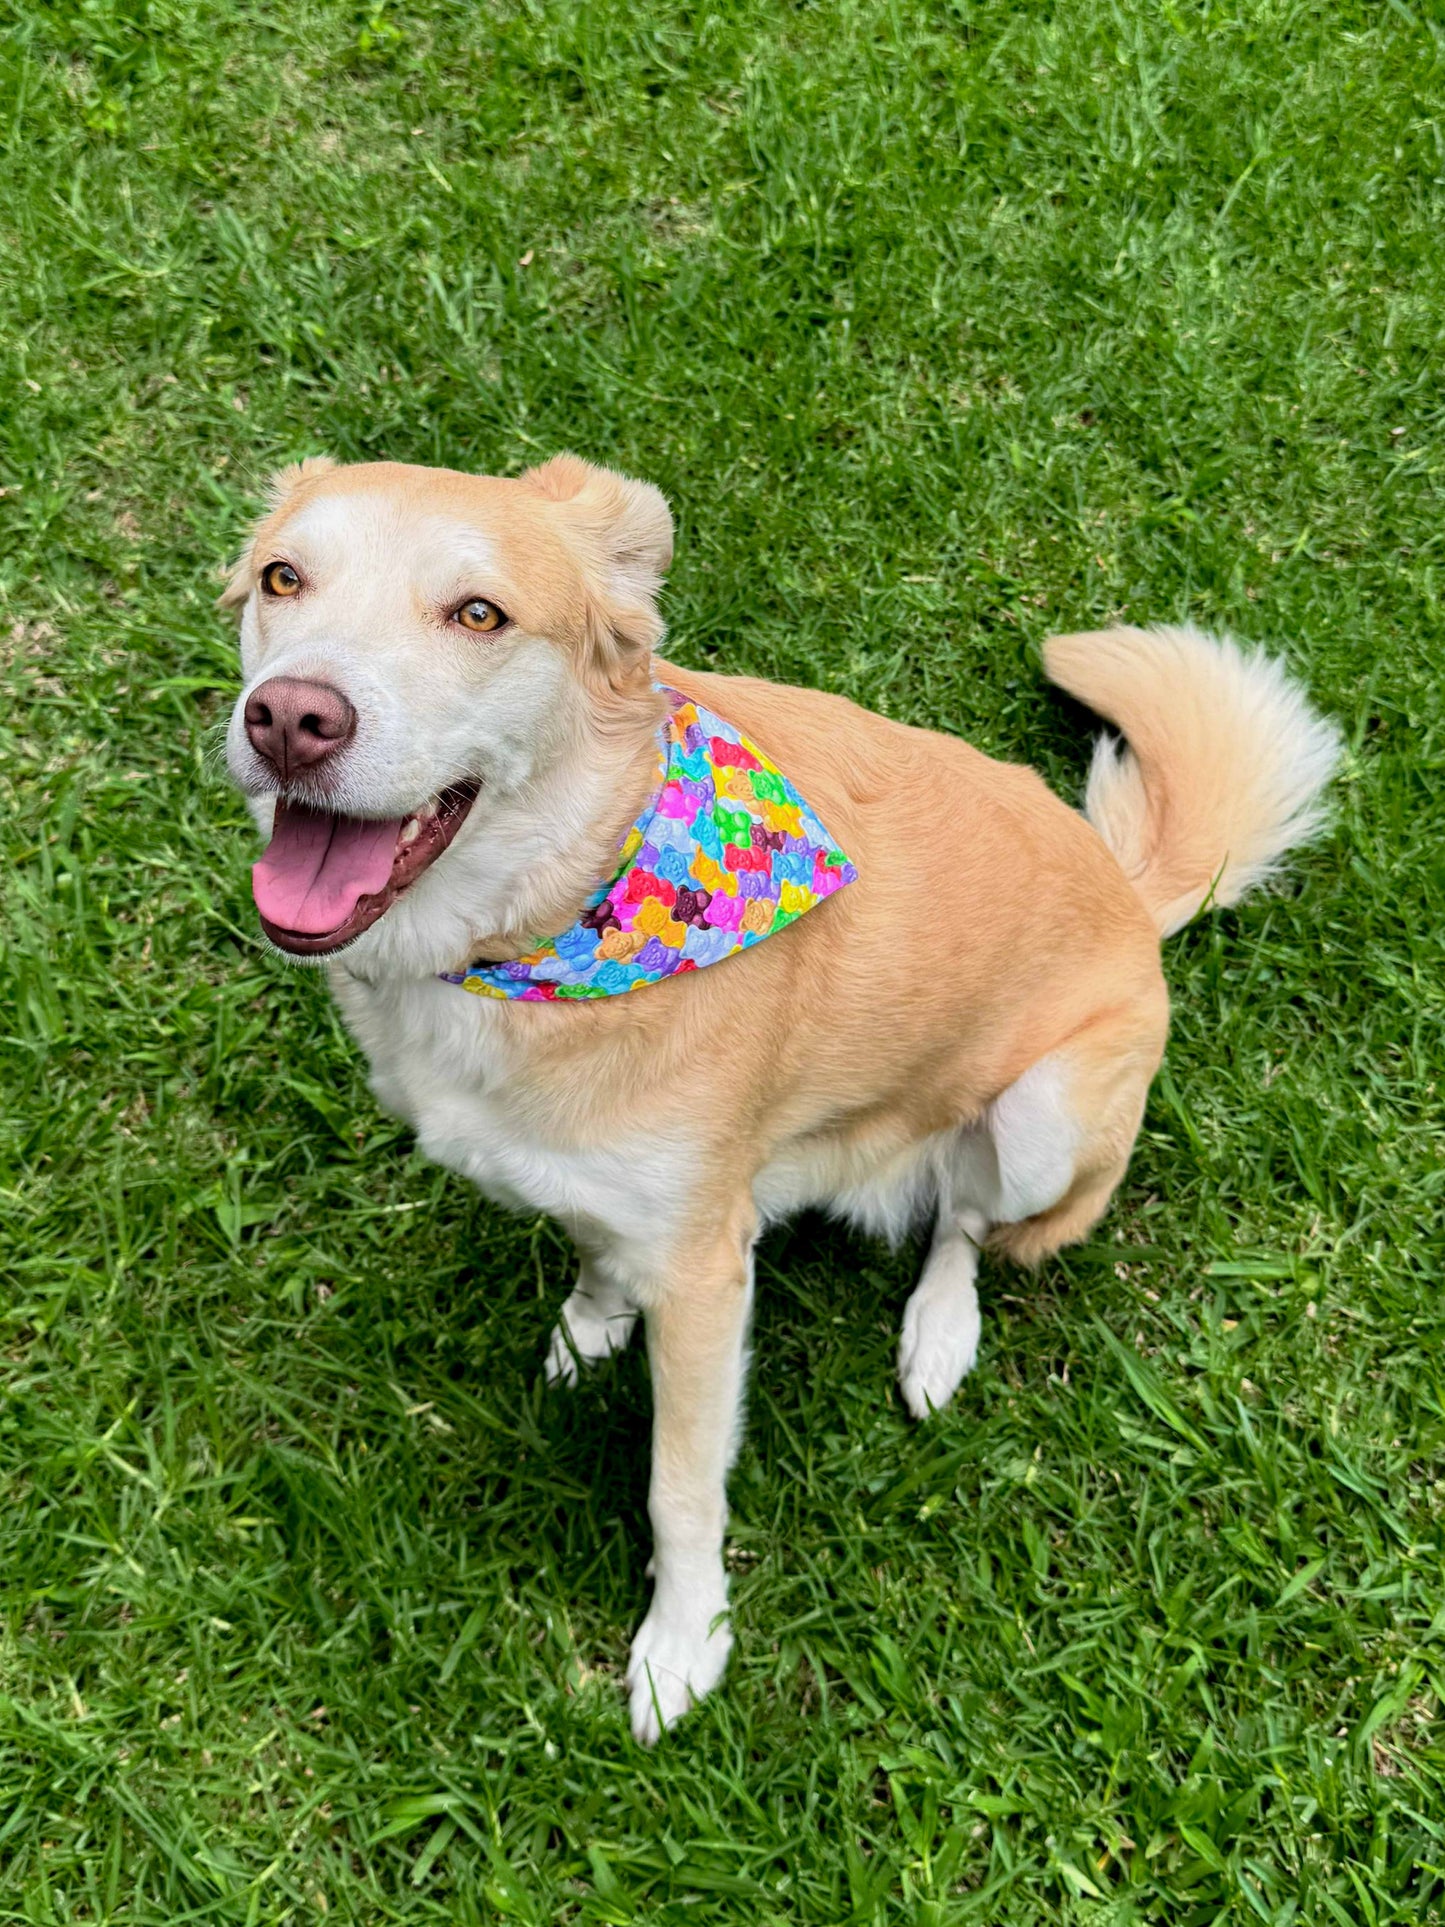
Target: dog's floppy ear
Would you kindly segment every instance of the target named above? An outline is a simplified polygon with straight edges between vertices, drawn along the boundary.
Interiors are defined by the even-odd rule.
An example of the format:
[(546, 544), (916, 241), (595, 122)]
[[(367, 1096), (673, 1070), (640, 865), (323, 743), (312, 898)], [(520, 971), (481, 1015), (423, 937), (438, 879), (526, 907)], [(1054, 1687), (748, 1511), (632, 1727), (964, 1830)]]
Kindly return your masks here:
[(571, 453), (563, 453), (521, 475), (521, 483), (567, 508), (568, 520), (586, 553), (586, 559), (610, 598), (624, 608), (654, 599), (673, 556), (673, 520), (665, 498), (655, 486), (587, 462)]
[(655, 487), (564, 453), (523, 474), (520, 483), (556, 504), (589, 581), (586, 628), (587, 664), (600, 689), (618, 696), (641, 679), (650, 680), (651, 651), (661, 640), (665, 629), (655, 598), (673, 554), (673, 523), (665, 498)]
[(338, 466), (332, 458), (325, 456), (311, 456), (273, 471), (266, 484), (267, 510), (255, 523), (225, 588), (217, 600), (217, 607), (230, 608), (244, 603), (250, 591), (254, 548), (258, 535), (270, 520), (288, 501), (304, 481), (324, 474)]

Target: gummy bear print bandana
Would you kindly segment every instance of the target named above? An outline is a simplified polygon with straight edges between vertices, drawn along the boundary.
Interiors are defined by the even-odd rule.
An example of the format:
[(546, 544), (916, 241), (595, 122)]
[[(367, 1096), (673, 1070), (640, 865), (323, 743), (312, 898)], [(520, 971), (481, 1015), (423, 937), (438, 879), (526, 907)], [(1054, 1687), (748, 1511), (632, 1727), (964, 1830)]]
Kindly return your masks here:
[(480, 996), (537, 1001), (596, 998), (628, 992), (720, 961), (782, 929), (856, 878), (857, 872), (786, 776), (731, 724), (669, 688), (672, 710), (660, 733), (662, 783), (623, 841), (617, 874), (594, 893), (575, 925), (514, 962), (476, 964), (445, 978)]

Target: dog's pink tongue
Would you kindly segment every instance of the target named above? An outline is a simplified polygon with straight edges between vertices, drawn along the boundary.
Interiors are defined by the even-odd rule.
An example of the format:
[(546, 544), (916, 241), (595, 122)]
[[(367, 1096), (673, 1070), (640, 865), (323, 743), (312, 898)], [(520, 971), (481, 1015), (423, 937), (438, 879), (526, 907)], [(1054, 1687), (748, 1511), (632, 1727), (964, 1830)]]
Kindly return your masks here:
[(278, 806), (272, 840), (252, 871), (253, 897), (262, 917), (283, 929), (310, 936), (323, 936), (344, 924), (362, 897), (381, 891), (390, 877), (402, 819), (362, 820), (291, 804)]

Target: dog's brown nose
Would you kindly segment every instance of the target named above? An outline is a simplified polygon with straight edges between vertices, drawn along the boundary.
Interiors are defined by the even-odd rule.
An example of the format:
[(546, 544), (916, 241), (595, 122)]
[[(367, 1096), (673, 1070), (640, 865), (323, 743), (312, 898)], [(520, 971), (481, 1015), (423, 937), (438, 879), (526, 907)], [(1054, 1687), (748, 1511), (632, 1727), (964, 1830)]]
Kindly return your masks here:
[(289, 677), (276, 677), (261, 684), (247, 700), (244, 713), (245, 731), (255, 751), (272, 765), (284, 783), (296, 771), (312, 767), (343, 748), (355, 734), (357, 719), (353, 705), (332, 685)]

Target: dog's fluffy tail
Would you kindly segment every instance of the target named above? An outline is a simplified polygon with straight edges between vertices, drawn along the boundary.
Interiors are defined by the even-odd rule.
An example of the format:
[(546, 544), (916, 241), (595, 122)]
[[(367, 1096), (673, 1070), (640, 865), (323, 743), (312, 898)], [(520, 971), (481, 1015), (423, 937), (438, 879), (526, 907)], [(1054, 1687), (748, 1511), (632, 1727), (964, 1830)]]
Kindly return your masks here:
[(1050, 679), (1120, 729), (1125, 741), (1103, 735), (1097, 745), (1087, 783), (1085, 815), (1133, 882), (1164, 936), (1184, 926), (1210, 901), (1229, 906), (1271, 875), (1289, 850), (1316, 835), (1326, 818), (1323, 794), (1337, 763), (1340, 737), (1275, 658), (1187, 628), (1119, 629), (1051, 638), (1043, 660)]

